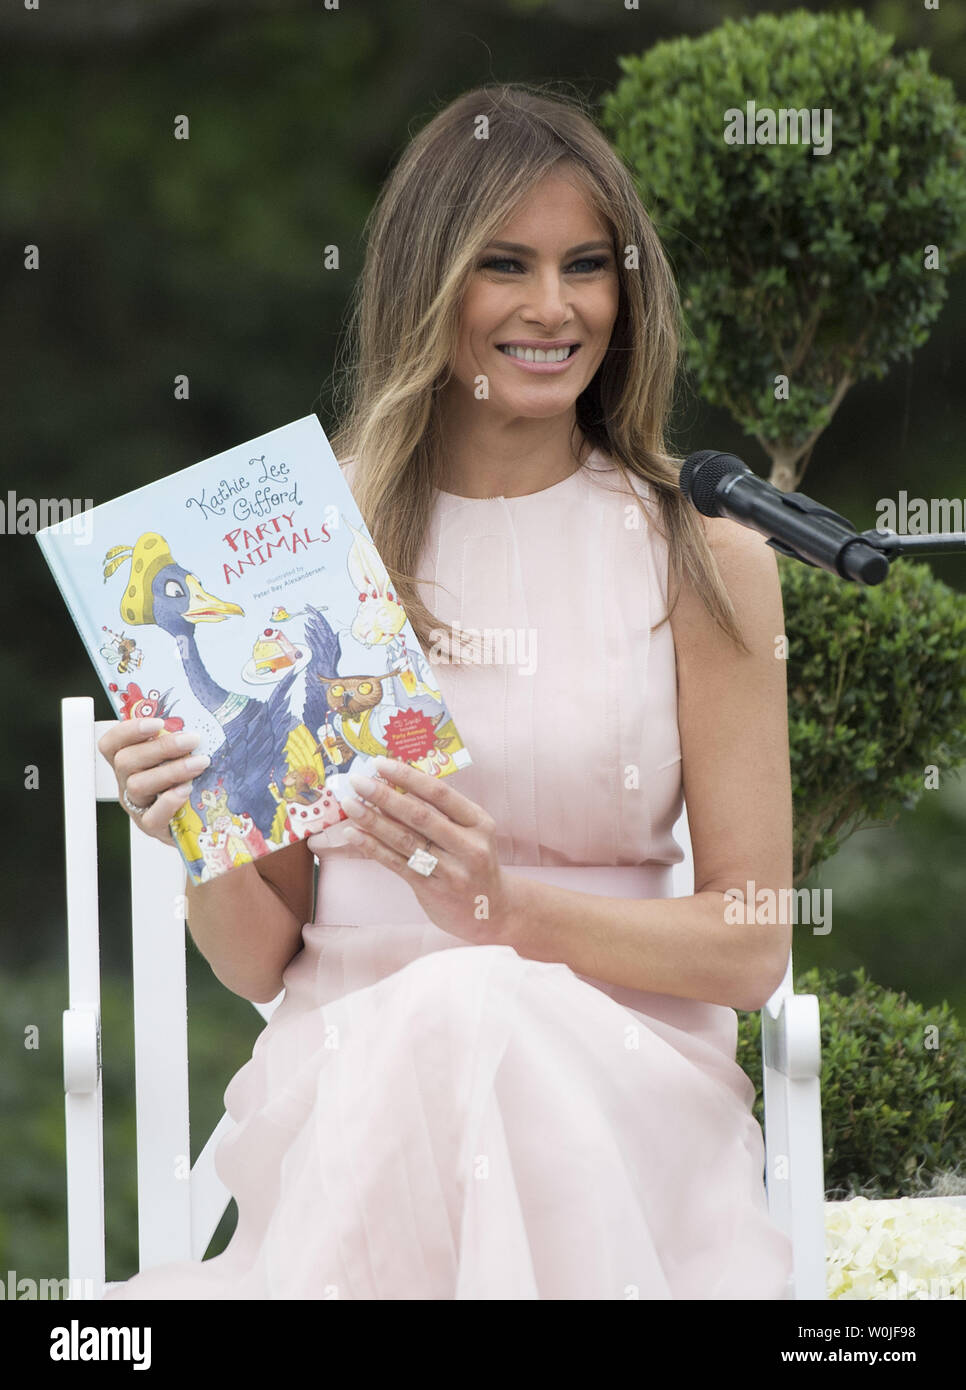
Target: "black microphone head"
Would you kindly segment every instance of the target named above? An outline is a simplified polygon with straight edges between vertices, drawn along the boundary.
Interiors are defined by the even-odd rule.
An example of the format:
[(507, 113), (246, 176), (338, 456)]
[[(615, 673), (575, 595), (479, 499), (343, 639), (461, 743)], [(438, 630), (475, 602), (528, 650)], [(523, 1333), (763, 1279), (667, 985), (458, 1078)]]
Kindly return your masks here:
[(704, 516), (715, 517), (721, 515), (718, 504), (717, 487), (723, 478), (734, 473), (752, 473), (751, 469), (734, 455), (713, 450), (703, 450), (690, 455), (682, 466), (680, 476), (680, 489)]

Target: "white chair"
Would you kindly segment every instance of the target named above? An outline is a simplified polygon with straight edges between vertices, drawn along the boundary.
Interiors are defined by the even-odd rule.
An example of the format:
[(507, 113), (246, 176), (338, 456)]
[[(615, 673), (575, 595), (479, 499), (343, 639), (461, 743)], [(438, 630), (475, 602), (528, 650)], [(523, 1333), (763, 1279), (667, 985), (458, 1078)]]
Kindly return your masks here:
[[(190, 1166), (184, 869), (179, 852), (141, 833), (130, 826), (139, 1270), (186, 1259), (202, 1260), (231, 1197), (214, 1171), (214, 1151), (232, 1121), (225, 1113), (194, 1163)], [(100, 984), (96, 829), (96, 802), (117, 800), (116, 780), (96, 744), (113, 721), (94, 722), (93, 700), (86, 697), (62, 701), (67, 876), (69, 1005), (63, 1016), (69, 1278), (82, 1297), (99, 1299), (112, 1284), (105, 1284), (104, 1183), (100, 1024)], [(820, 1066), (817, 998), (793, 994), (790, 959), (785, 979), (762, 1013), (767, 1190), (770, 1212), (793, 1241), (794, 1269), (788, 1297), (825, 1298), (823, 1177), (819, 1085)], [(690, 842), (684, 816), (675, 832), (688, 857), (676, 870), (675, 893), (691, 893), (684, 879), (690, 868)], [(253, 1006), (267, 1022), (285, 992), (273, 1001)]]
[[(130, 827), (139, 1269), (184, 1259), (202, 1259), (231, 1197), (214, 1171), (214, 1150), (232, 1121), (225, 1113), (194, 1164), (190, 1166), (184, 866), (178, 851), (140, 832), (132, 822)], [(105, 1267), (96, 801), (117, 801), (117, 784), (110, 766), (97, 749), (97, 742), (113, 721), (95, 722), (90, 697), (62, 701), (67, 878), (69, 1005), (63, 1016), (69, 1271), (71, 1287), (99, 1300), (105, 1289)], [(267, 1021), (285, 991), (273, 1001), (254, 1006)]]

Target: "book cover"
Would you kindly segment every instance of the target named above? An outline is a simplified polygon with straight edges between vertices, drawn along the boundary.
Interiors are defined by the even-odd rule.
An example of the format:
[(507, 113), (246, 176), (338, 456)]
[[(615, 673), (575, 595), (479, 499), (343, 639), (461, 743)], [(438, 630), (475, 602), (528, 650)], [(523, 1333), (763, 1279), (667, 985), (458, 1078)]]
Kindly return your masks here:
[(119, 718), (162, 717), (167, 730), (198, 732), (211, 763), (193, 782), (191, 795), (169, 826), (193, 882), (200, 883), (347, 819), (340, 802), (354, 793), (346, 775), (384, 754), (441, 777), (472, 763), (323, 430), (313, 414), (35, 533), (38, 542)]

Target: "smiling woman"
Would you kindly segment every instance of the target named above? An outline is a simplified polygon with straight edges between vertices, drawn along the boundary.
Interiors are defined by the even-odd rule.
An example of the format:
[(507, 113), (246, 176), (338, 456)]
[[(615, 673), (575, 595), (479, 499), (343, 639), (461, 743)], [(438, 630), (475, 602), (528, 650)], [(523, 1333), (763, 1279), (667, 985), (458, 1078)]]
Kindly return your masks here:
[[(728, 888), (750, 881), (778, 888), (791, 876), (791, 806), (783, 665), (771, 653), (783, 619), (774, 554), (731, 522), (702, 523), (684, 500), (662, 435), (677, 361), (677, 300), (667, 261), (626, 170), (577, 104), (517, 86), (470, 91), (435, 116), (404, 152), (374, 211), (356, 311), (351, 407), (334, 447), (419, 640), (442, 659), (421, 675), (439, 684), (474, 761), (451, 779), (385, 761), (377, 780), (357, 778), (351, 825), (314, 835), (284, 862), (281, 853), (189, 893), (189, 928), (218, 975), (255, 1000), (286, 994), (225, 1097), (235, 1127), (216, 1150), (217, 1173), (238, 1202), (238, 1227), (226, 1252), (210, 1261), (145, 1270), (109, 1298), (595, 1299), (783, 1298), (791, 1245), (768, 1217), (753, 1086), (735, 1062), (736, 1009), (759, 1007), (782, 978), (788, 932), (728, 923)], [(670, 868), (683, 857), (672, 832), (687, 794), (696, 892), (673, 899)], [(524, 633), (525, 666), (503, 647), (468, 660), (466, 635)], [(320, 864), (313, 920), (307, 922), (313, 854)]]
[[(460, 338), (450, 379), (440, 395), (440, 422), (447, 487), (472, 496), (471, 486), (510, 496), (552, 485), (582, 461), (571, 445), (574, 404), (594, 379), (611, 344), (621, 296), (612, 237), (592, 206), (586, 187), (576, 175), (562, 171), (541, 178), (503, 227), (504, 237), (488, 242), (462, 297)], [(485, 381), (486, 411), (479, 410), (480, 377)]]

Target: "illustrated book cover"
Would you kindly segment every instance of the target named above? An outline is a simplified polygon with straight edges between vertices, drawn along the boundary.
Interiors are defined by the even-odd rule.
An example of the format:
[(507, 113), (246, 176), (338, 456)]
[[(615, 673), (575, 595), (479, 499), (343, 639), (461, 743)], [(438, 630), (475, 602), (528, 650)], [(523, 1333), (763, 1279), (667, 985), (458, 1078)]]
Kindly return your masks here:
[(169, 825), (192, 880), (198, 884), (348, 819), (340, 803), (355, 792), (347, 776), (385, 754), (437, 777), (472, 763), (319, 421), (313, 414), (37, 532), (37, 540), (119, 718), (161, 717), (167, 730), (198, 732), (211, 764), (194, 779), (190, 797)]

